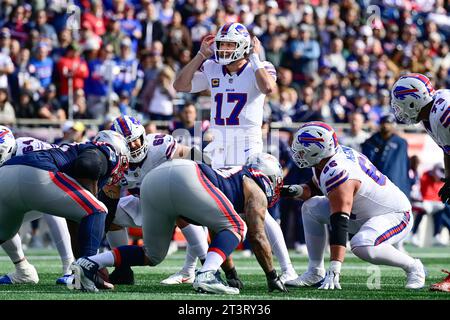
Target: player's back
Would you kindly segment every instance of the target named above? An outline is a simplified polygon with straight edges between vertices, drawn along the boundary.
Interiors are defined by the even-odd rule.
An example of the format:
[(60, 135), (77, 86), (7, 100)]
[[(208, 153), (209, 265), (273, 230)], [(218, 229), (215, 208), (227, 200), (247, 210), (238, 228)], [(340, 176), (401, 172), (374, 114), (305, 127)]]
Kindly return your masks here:
[(434, 102), (430, 112), (429, 121), (430, 127), (424, 121), (424, 125), (427, 131), (436, 143), (448, 154), (450, 154), (450, 89), (442, 89), (436, 91), (434, 98)]
[(41, 150), (45, 150), (60, 147), (57, 145), (48, 143), (32, 137), (21, 137), (16, 139), (16, 144), (17, 148), (15, 153), (14, 156), (18, 156), (32, 152)]
[(18, 164), (30, 166), (50, 171), (59, 171), (70, 174), (75, 160), (82, 151), (89, 148), (97, 148), (95, 144), (88, 142), (89, 143), (75, 144), (65, 144), (58, 147), (45, 150), (40, 150), (19, 155), (10, 159), (5, 165), (14, 165)]
[(265, 175), (260, 172), (244, 166), (227, 167), (218, 169), (214, 169), (204, 164), (198, 164), (200, 170), (208, 179), (212, 183), (223, 192), (233, 205), (236, 212), (240, 214), (244, 213), (244, 196), (243, 177), (246, 176), (254, 180), (261, 188), (270, 202), (272, 195), (273, 197), (272, 190), (269, 179)]
[(375, 216), (393, 212), (409, 210), (411, 205), (406, 195), (374, 166), (364, 155), (349, 147), (342, 146), (339, 150), (328, 162), (320, 174), (319, 185), (322, 192), (327, 195), (337, 187), (346, 181), (351, 179), (360, 181), (361, 185), (354, 197), (352, 211), (351, 213), (356, 216), (356, 219), (366, 219)]

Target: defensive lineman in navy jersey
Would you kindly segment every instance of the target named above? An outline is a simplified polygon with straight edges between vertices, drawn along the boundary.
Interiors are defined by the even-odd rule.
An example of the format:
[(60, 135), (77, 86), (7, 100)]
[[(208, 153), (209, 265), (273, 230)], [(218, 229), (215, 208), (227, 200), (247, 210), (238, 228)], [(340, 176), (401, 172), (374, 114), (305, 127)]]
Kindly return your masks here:
[(75, 145), (65, 145), (58, 149), (52, 149), (34, 152), (8, 160), (0, 169), (0, 187), (3, 191), (0, 195), (0, 244), (17, 234), (25, 214), (29, 211), (35, 210), (66, 218), (80, 223), (79, 232), (79, 238), (80, 250), (83, 255), (96, 253), (103, 235), (104, 224), (107, 208), (94, 196), (103, 185), (119, 182), (128, 166), (129, 152), (125, 139), (120, 135), (111, 131), (101, 131), (96, 137), (95, 142)]
[(175, 159), (164, 163), (149, 172), (145, 177), (141, 186), (141, 202), (143, 217), (144, 248), (135, 246), (133, 251), (128, 247), (120, 247), (115, 251), (78, 259), (76, 263), (80, 269), (79, 280), (84, 287), (93, 287), (96, 279), (92, 277), (102, 267), (113, 266), (116, 261), (130, 265), (147, 265), (154, 266), (162, 262), (167, 253), (176, 219), (181, 216), (192, 223), (205, 226), (215, 234), (210, 245), (204, 264), (196, 275), (193, 285), (196, 290), (211, 293), (238, 294), (240, 289), (227, 286), (221, 281), (218, 270), (223, 262), (246, 236), (248, 225), (248, 236), (259, 262), (266, 274), (269, 290), (287, 291), (273, 267), (271, 248), (264, 231), (264, 219), (267, 207), (277, 202), (282, 184), (282, 171), (277, 159), (267, 154), (257, 154), (250, 157), (246, 166), (229, 169), (214, 170), (206, 166), (189, 160)]

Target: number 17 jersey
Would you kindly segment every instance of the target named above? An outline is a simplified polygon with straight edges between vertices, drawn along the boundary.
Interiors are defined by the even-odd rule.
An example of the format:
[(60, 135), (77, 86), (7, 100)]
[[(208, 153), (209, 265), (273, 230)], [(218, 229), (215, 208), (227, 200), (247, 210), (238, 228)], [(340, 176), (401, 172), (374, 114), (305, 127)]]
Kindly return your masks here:
[(318, 177), (315, 169), (314, 171), (314, 179), (323, 193), (326, 196), (338, 186), (351, 179), (361, 181), (361, 186), (354, 196), (352, 210), (351, 214), (355, 216), (355, 219), (369, 219), (375, 216), (396, 212), (403, 212), (411, 209), (411, 205), (408, 199), (404, 193), (375, 167), (364, 155), (349, 147), (341, 146), (338, 151), (328, 162)]
[[(192, 87), (191, 92), (198, 92), (209, 89), (211, 93), (211, 97), (212, 101), (210, 122), (211, 128), (220, 132), (224, 135), (234, 132), (238, 129), (242, 130), (241, 134), (260, 137), (262, 134), (261, 129), (263, 117), (265, 95), (258, 89), (255, 73), (249, 61), (239, 70), (233, 74), (230, 74), (225, 67), (212, 60), (206, 60), (200, 68), (195, 74), (191, 83)], [(276, 72), (274, 66), (269, 62), (262, 62), (267, 72), (276, 80)]]

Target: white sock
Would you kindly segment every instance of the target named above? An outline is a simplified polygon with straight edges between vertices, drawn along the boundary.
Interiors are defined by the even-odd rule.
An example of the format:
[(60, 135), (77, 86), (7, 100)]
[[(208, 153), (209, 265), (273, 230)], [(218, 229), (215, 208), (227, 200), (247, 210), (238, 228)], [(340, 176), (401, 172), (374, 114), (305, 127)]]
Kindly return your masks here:
[(126, 228), (121, 228), (123, 229), (112, 231), (108, 231), (106, 235), (106, 237), (111, 248), (115, 248), (121, 246), (128, 245), (128, 233)]
[(197, 257), (194, 253), (192, 249), (190, 244), (188, 243), (186, 250), (186, 255), (185, 259), (184, 264), (181, 271), (184, 274), (194, 274), (195, 272), (195, 268), (197, 264)]
[(9, 240), (5, 241), (1, 246), (8, 255), (13, 263), (16, 263), (25, 258), (20, 237), (17, 233), (14, 237)]
[(201, 259), (205, 259), (207, 254), (208, 249), (208, 245), (206, 233), (204, 227), (190, 224), (181, 229), (181, 230), (189, 245), (189, 250), (192, 250), (192, 254), (196, 257)]
[(217, 271), (220, 267), (224, 261), (224, 260), (221, 255), (213, 251), (211, 251), (207, 253), (207, 254), (205, 262), (202, 267), (201, 266), (200, 272), (211, 271)]
[(100, 269), (106, 267), (113, 267), (115, 262), (114, 253), (113, 255), (112, 251), (108, 251), (92, 256), (90, 256), (89, 259), (90, 259), (98, 264)]
[(71, 243), (71, 239), (70, 235), (65, 218), (45, 214), (44, 216), (43, 216), (49, 228), (52, 239), (57, 249), (61, 259), (62, 264), (63, 274), (69, 274), (70, 272), (69, 268), (71, 263), (74, 261), (74, 256), (72, 250)]
[(265, 231), (272, 249), (273, 253), (277, 258), (279, 262), (281, 269), (282, 273), (296, 274), (296, 272), (293, 267), (288, 251), (281, 228), (280, 226), (270, 214), (266, 210), (265, 221)]
[(415, 259), (404, 253), (398, 250), (390, 244), (386, 243), (381, 244), (376, 246), (368, 246), (358, 247), (352, 248), (352, 252), (357, 256), (362, 259), (373, 264), (378, 265), (385, 265), (397, 267), (401, 268), (407, 272), (409, 272), (415, 263)]
[(317, 271), (317, 269), (325, 270), (324, 263), (324, 254), (325, 248), (327, 244), (327, 240), (326, 225), (316, 220), (307, 210), (303, 210), (302, 216), (304, 227), (305, 236), (305, 240), (308, 252), (309, 259), (308, 270)]

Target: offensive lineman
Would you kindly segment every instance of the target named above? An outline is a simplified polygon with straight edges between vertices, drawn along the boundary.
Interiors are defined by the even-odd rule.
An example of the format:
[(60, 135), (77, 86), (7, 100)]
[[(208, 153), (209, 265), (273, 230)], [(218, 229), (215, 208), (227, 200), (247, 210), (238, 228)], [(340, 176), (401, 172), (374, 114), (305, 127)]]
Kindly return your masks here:
[(137, 246), (122, 246), (113, 251), (78, 259), (73, 265), (78, 288), (87, 291), (97, 291), (96, 285), (97, 279), (96, 275), (99, 268), (121, 264), (154, 266), (162, 262), (167, 253), (176, 219), (181, 216), (187, 220), (200, 225), (206, 226), (215, 233), (209, 248), (204, 264), (197, 274), (193, 285), (196, 290), (210, 293), (239, 294), (239, 289), (225, 285), (221, 280), (218, 270), (227, 257), (245, 237), (248, 225), (248, 236), (260, 264), (266, 274), (269, 291), (287, 291), (273, 267), (271, 249), (264, 230), (264, 219), (267, 207), (275, 204), (279, 197), (279, 192), (283, 182), (281, 166), (273, 156), (261, 153), (251, 156), (246, 166), (215, 170), (206, 165), (183, 159), (176, 159), (166, 162), (147, 173), (142, 183), (141, 189), (143, 220), (144, 248)]
[[(425, 271), (421, 262), (396, 249), (393, 245), (403, 239), (410, 231), (413, 224), (410, 204), (408, 198), (362, 154), (348, 147), (339, 145), (334, 130), (323, 122), (309, 122), (302, 126), (295, 135), (292, 146), (294, 162), (301, 168), (313, 167), (313, 178), (308, 184), (285, 186), (282, 194), (300, 198), (305, 201), (302, 208), (302, 214), (309, 257), (309, 266), (307, 271), (299, 277), (299, 283), (306, 287), (320, 284), (320, 289), (341, 289), (339, 279), (345, 254), (348, 233), (354, 234), (350, 242), (352, 251), (358, 257), (373, 264), (395, 266), (403, 269), (407, 275), (406, 289), (421, 289), (425, 283)], [(326, 244), (326, 225), (331, 225), (329, 244), (331, 249), (330, 266), (326, 274), (324, 266), (324, 252)]]
[[(211, 91), (211, 103), (210, 130), (213, 135), (213, 140), (204, 150), (212, 159), (211, 167), (215, 169), (227, 166), (237, 166), (245, 164), (249, 156), (263, 151), (262, 126), (265, 96), (273, 92), (276, 87), (276, 71), (273, 65), (267, 61), (260, 61), (259, 54), (262, 49), (260, 42), (256, 37), (251, 38), (247, 28), (239, 23), (227, 23), (220, 28), (215, 36), (211, 35), (205, 37), (197, 54), (178, 74), (173, 85), (177, 91), (195, 93), (207, 90)], [(278, 258), (282, 271), (282, 280), (288, 285), (296, 285), (293, 281), (298, 277), (292, 265), (280, 226), (273, 221), (267, 211), (266, 218), (266, 231), (274, 253)]]
[[(25, 256), (22, 247), (22, 242), (18, 233), (12, 238), (1, 245), (15, 266), (15, 271), (0, 277), (0, 284), (38, 283), (39, 278), (35, 267), (28, 262)], [(49, 227), (52, 237), (62, 261), (63, 271), (63, 276), (57, 279), (56, 284), (66, 284), (70, 273), (69, 267), (74, 260), (70, 239), (70, 235), (65, 218), (44, 214), (44, 218)], [(4, 126), (0, 126), (0, 135), (2, 138), (0, 141), (0, 166), (12, 157), (22, 155), (30, 152), (58, 147), (58, 146), (47, 143), (31, 137), (23, 137), (15, 139), (10, 129)], [(31, 218), (26, 216), (25, 221)]]
[(0, 167), (0, 186), (3, 191), (0, 195), (0, 244), (12, 238), (18, 231), (27, 212), (34, 210), (62, 217), (79, 222), (78, 239), (81, 255), (96, 254), (102, 238), (107, 209), (95, 196), (100, 188), (107, 184), (118, 184), (128, 167), (129, 155), (129, 150), (125, 140), (121, 135), (113, 131), (105, 130), (98, 133), (93, 142), (71, 145), (62, 145), (61, 147), (33, 152), (11, 158)]
[[(450, 122), (450, 90), (444, 89), (435, 91), (430, 81), (426, 76), (416, 73), (411, 73), (402, 76), (397, 80), (392, 89), (391, 94), (391, 106), (397, 119), (407, 124), (415, 124), (421, 122), (428, 133), (433, 139), (442, 149), (444, 154), (445, 174), (445, 183), (439, 192), (439, 195), (443, 203), (448, 203), (450, 196), (450, 132), (449, 128)], [(431, 286), (430, 290), (439, 291), (450, 292), (450, 274), (442, 281)], [(448, 271), (443, 270), (444, 272), (449, 273)]]

